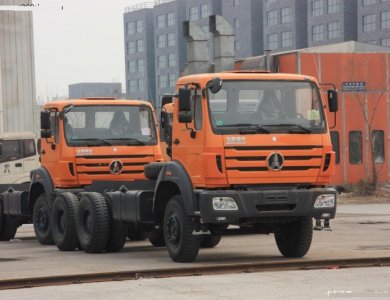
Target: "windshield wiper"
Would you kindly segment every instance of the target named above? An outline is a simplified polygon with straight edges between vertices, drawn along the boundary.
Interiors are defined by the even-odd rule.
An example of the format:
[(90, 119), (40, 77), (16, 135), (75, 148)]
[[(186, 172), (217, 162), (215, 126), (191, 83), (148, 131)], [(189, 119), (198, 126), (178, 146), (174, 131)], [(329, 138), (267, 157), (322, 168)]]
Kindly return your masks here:
[(112, 144), (106, 140), (105, 139), (95, 138), (82, 138), (84, 139), (79, 139), (77, 140), (88, 141), (93, 141), (102, 142), (102, 143), (107, 145), (112, 146)]
[[(304, 134), (305, 133), (312, 133), (312, 130), (309, 129), (301, 125), (296, 124), (292, 123), (285, 123), (281, 124), (266, 124), (261, 126), (278, 127), (295, 127), (302, 130)], [(291, 129), (289, 132), (292, 133), (293, 133)]]
[[(123, 141), (134, 142), (140, 145), (144, 145), (146, 144), (142, 141), (138, 139), (134, 138), (118, 138), (114, 139), (109, 139), (112, 140), (118, 141), (116, 140)], [(126, 145), (134, 145), (134, 143), (126, 143)]]
[[(218, 126), (219, 127), (253, 127), (251, 128), (257, 131), (255, 132), (269, 133), (269, 130), (268, 130), (257, 124), (245, 123), (238, 123), (236, 124), (230, 124)], [(247, 130), (240, 130), (240, 133), (250, 133), (252, 132), (247, 132)]]

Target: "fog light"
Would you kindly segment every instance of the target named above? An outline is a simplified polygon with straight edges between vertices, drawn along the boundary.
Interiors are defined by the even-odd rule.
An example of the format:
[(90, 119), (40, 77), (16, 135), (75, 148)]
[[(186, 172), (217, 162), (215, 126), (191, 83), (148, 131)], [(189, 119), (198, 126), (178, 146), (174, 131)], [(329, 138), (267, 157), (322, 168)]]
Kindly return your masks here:
[(335, 206), (335, 195), (333, 194), (324, 194), (318, 196), (314, 204), (314, 208), (331, 208)]
[(238, 210), (238, 207), (234, 199), (230, 197), (214, 197), (212, 198), (213, 206), (214, 210), (224, 210), (222, 211), (231, 210)]

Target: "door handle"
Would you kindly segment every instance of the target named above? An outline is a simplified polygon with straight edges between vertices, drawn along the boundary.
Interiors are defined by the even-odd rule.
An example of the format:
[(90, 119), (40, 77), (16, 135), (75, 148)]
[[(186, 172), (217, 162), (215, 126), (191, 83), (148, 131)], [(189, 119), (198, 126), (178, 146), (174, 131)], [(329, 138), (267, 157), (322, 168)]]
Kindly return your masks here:
[(17, 163), (16, 162), (15, 167), (22, 167), (23, 166), (22, 163)]
[(178, 145), (180, 143), (179, 139), (176, 139), (172, 142), (176, 145)]

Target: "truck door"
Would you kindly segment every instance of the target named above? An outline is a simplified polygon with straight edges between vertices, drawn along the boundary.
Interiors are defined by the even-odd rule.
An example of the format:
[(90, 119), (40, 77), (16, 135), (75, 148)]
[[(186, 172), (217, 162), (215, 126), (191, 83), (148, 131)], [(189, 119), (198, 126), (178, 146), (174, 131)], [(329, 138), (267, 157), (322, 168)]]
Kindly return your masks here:
[(0, 142), (2, 150), (0, 157), (0, 184), (12, 184), (17, 183), (18, 179), (22, 176), (23, 172), (23, 165), (21, 149), (20, 145), (20, 141), (16, 140), (1, 140)]
[(30, 172), (34, 169), (38, 168), (39, 166), (39, 158), (37, 154), (36, 143), (34, 139), (24, 139), (26, 140), (21, 140), (22, 145), (23, 165), (23, 182), (31, 180), (30, 179)]

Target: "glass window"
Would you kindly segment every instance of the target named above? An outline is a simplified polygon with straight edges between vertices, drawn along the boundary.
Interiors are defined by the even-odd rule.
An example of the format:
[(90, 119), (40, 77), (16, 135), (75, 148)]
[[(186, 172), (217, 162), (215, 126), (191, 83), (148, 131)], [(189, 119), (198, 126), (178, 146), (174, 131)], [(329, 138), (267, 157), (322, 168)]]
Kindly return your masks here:
[(385, 11), (387, 12), (382, 12), (381, 15), (381, 29), (383, 29), (390, 28), (390, 11)]
[(158, 35), (157, 38), (157, 48), (165, 48), (166, 46), (166, 36), (164, 35)]
[(133, 73), (137, 72), (136, 66), (136, 62), (134, 61), (129, 61), (128, 64), (128, 71), (129, 73)]
[[(0, 156), (0, 162), (2, 163), (16, 160), (21, 159), (21, 153), (19, 143), (17, 140), (1, 140), (0, 143), (2, 146), (2, 152), (3, 152)], [(0, 171), (3, 172), (3, 170)]]
[(136, 32), (138, 33), (142, 33), (143, 31), (143, 21), (141, 20), (137, 20), (136, 23)]
[(363, 16), (363, 32), (371, 32), (376, 30), (376, 15), (374, 14), (369, 14), (371, 15), (367, 15)]
[(175, 87), (177, 78), (176, 74), (169, 74), (169, 87)]
[(268, 49), (273, 50), (278, 48), (278, 36), (275, 32), (275, 34), (271, 34), (267, 36), (267, 45)]
[(136, 80), (130, 80), (129, 83), (129, 91), (132, 92), (136, 92), (136, 89), (137, 85), (136, 87), (137, 83)]
[(281, 35), (281, 44), (282, 48), (292, 47), (292, 32), (290, 31), (286, 31), (288, 32), (282, 32)]
[(194, 106), (193, 110), (194, 112), (194, 125), (196, 130), (198, 130), (202, 129), (203, 116), (202, 111), (202, 100), (201, 93), (198, 88), (196, 91), (196, 98), (195, 95), (195, 90), (193, 90), (192, 98), (192, 102)]
[(281, 8), (281, 23), (284, 24), (291, 23), (292, 21), (292, 9), (291, 7)]
[(161, 88), (166, 88), (167, 86), (167, 76), (165, 75), (159, 75), (158, 78), (158, 87)]
[(172, 26), (175, 25), (175, 16), (173, 12), (171, 12), (167, 14), (167, 24), (168, 26)]
[(385, 38), (387, 39), (381, 39), (381, 45), (386, 47), (390, 47), (390, 38)]
[(128, 22), (127, 25), (127, 35), (131, 35), (135, 33), (135, 29), (134, 22)]
[(376, 0), (362, 0), (363, 6), (367, 6), (371, 5), (376, 4)]
[(276, 25), (277, 23), (277, 12), (276, 10), (272, 10), (268, 12), (267, 13), (267, 22), (268, 26)]
[(135, 42), (133, 41), (129, 41), (131, 42), (127, 42), (127, 54), (134, 54), (135, 52)]
[(176, 43), (175, 33), (170, 33), (167, 35), (168, 41), (168, 47), (173, 47), (177, 44)]
[(320, 16), (324, 14), (324, 5), (323, 0), (313, 0), (311, 4), (312, 16)]
[(195, 21), (199, 19), (199, 8), (197, 7), (190, 7), (189, 10), (189, 20), (191, 21)]
[(50, 127), (51, 131), (54, 135), (55, 143), (57, 144), (59, 141), (59, 116), (57, 112), (51, 112), (50, 117)]
[(340, 37), (340, 29), (339, 22), (331, 22), (333, 23), (328, 23), (327, 27), (328, 31), (328, 39), (331, 39)]
[(175, 67), (176, 65), (176, 57), (174, 53), (170, 53), (169, 55), (168, 53), (168, 66), (171, 67)]
[(339, 133), (336, 131), (331, 131), (330, 133), (331, 141), (333, 149), (334, 153), (335, 151), (336, 164), (340, 164), (340, 150)]
[(362, 138), (362, 132), (360, 131), (350, 131), (349, 134), (349, 162), (352, 164), (362, 164), (363, 160)]
[(138, 91), (143, 92), (145, 89), (144, 80), (145, 79), (141, 78), (139, 79), (138, 80)]
[(138, 59), (137, 62), (137, 69), (139, 73), (143, 74), (145, 70), (144, 69), (145, 65), (144, 63), (144, 59)]
[(339, 9), (340, 5), (339, 0), (328, 0), (328, 14), (334, 13), (338, 12), (340, 8)]
[(374, 157), (375, 163), (383, 164), (385, 159), (384, 152), (384, 131), (382, 130), (373, 130), (372, 133), (372, 139), (373, 145)]
[(324, 25), (317, 25), (312, 27), (312, 41), (319, 41), (324, 40), (325, 36), (324, 35)]
[(144, 40), (137, 40), (137, 52), (139, 53), (144, 52)]
[(157, 28), (164, 28), (165, 26), (165, 16), (163, 13), (162, 15), (158, 15), (156, 19), (156, 22)]
[(210, 14), (209, 11), (209, 6), (206, 2), (206, 4), (202, 4), (200, 8), (201, 10), (201, 18), (208, 18)]
[(166, 68), (166, 55), (159, 55), (157, 58), (157, 64), (159, 69)]
[(36, 153), (35, 141), (32, 139), (28, 139), (30, 140), (22, 140), (23, 148), (23, 157), (30, 157), (35, 155)]

